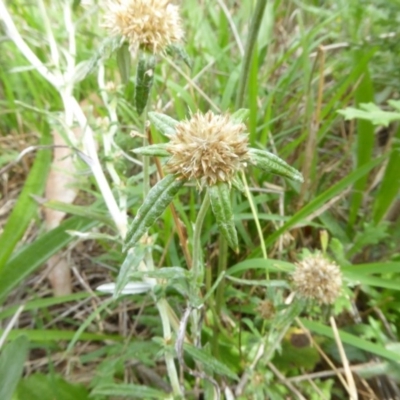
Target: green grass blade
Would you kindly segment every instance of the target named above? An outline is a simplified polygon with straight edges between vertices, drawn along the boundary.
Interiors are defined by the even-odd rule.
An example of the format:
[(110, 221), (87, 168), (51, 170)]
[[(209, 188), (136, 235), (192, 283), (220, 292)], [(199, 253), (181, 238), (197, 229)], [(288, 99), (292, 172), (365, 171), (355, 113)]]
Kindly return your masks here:
[(44, 264), (49, 258), (60, 250), (66, 245), (73, 240), (72, 236), (66, 233), (67, 230), (78, 230), (83, 232), (88, 230), (96, 225), (96, 221), (84, 219), (79, 217), (72, 217), (64, 222), (58, 227), (39, 237), (36, 241), (22, 249), (11, 258), (5, 266), (2, 272), (0, 282), (0, 304), (4, 301), (7, 295), (26, 278), (38, 268)]
[[(370, 342), (352, 334), (345, 332), (339, 330), (340, 339), (344, 343), (350, 345), (367, 352), (389, 360), (399, 362), (399, 355), (392, 351), (387, 350), (382, 346), (378, 344)], [(308, 329), (318, 334), (326, 336), (334, 340), (334, 334), (331, 328), (324, 325), (318, 322), (304, 319), (301, 319), (302, 324)]]
[(383, 219), (399, 192), (400, 184), (400, 127), (399, 127), (394, 138), (393, 149), (391, 154), (379, 189), (376, 195), (373, 210), (373, 221), (377, 224)]
[[(0, 279), (6, 263), (18, 242), (22, 237), (30, 222), (37, 212), (38, 205), (31, 195), (42, 195), (45, 185), (51, 161), (51, 152), (48, 150), (42, 150), (37, 153), (35, 161), (31, 169), (22, 191), (19, 196), (17, 201), (0, 237)], [(42, 145), (47, 145), (51, 144), (51, 137), (47, 129), (43, 134), (40, 143)]]
[[(11, 330), (7, 338), (7, 340), (11, 341), (16, 339), (22, 335), (26, 336), (30, 342), (42, 343), (58, 341), (72, 340), (77, 333), (73, 331), (61, 330), (21, 329)], [(86, 341), (102, 341), (111, 340), (116, 342), (120, 342), (124, 340), (123, 336), (107, 334), (101, 334), (84, 332), (79, 335), (79, 340)], [(0, 336), (3, 334), (4, 330), (0, 330)]]
[[(299, 211), (288, 221), (283, 226), (273, 233), (266, 239), (265, 244), (267, 246), (271, 245), (279, 236), (299, 222), (316, 211), (328, 201), (343, 191), (348, 186), (352, 184), (362, 177), (366, 175), (370, 170), (378, 165), (382, 162), (382, 157), (371, 161), (358, 168), (343, 179), (318, 196)], [(251, 256), (256, 256), (260, 254), (260, 249), (257, 249), (255, 253)]]
[(29, 347), (29, 342), (25, 336), (19, 336), (15, 341), (7, 343), (0, 356), (0, 399), (5, 400), (11, 400), (18, 383), (22, 375), (25, 361), (28, 355)]
[[(356, 152), (357, 168), (369, 162), (372, 158), (375, 139), (373, 124), (369, 121), (363, 120), (358, 120), (357, 125)], [(367, 183), (368, 175), (367, 173), (355, 183), (353, 188), (354, 192), (352, 196), (349, 213), (349, 228), (352, 228), (357, 219), (358, 213), (363, 200), (365, 187)], [(356, 104), (374, 102), (374, 92), (372, 83), (369, 72), (368, 65), (366, 65), (363, 72), (363, 77), (355, 92), (355, 96)]]

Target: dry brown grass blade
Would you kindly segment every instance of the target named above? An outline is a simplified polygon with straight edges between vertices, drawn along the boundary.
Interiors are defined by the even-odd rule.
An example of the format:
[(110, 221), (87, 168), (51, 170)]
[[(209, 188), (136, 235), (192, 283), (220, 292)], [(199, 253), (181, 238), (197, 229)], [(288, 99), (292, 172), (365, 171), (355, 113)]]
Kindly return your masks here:
[(358, 396), (357, 389), (352, 372), (350, 368), (350, 365), (348, 360), (341, 340), (339, 334), (336, 324), (335, 320), (331, 315), (330, 319), (330, 323), (334, 334), (335, 339), (339, 352), (342, 362), (344, 371), (348, 386), (347, 390), (351, 400), (358, 400)]
[[(53, 133), (54, 142), (53, 161), (51, 170), (47, 180), (45, 195), (48, 200), (56, 200), (64, 203), (71, 204), (75, 199), (77, 195), (77, 191), (73, 186), (75, 179), (74, 175), (75, 169), (71, 153), (71, 149), (65, 146), (66, 144), (59, 132), (55, 131)], [(68, 261), (65, 255), (57, 254), (48, 259), (48, 268), (49, 272), (48, 277), (52, 287), (55, 296), (62, 296), (70, 294), (72, 291), (71, 274)], [(57, 227), (65, 216), (65, 213), (47, 208), (44, 210), (45, 216), (45, 224), (47, 231)], [(76, 136), (80, 135), (80, 128), (73, 131)]]

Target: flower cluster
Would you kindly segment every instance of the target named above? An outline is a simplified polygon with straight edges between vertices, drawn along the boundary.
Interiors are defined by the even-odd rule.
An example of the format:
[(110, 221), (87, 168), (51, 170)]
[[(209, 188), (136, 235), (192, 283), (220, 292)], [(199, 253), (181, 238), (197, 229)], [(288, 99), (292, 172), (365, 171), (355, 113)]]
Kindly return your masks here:
[(300, 297), (317, 301), (320, 304), (332, 304), (340, 294), (342, 283), (342, 276), (339, 266), (325, 258), (321, 253), (317, 253), (308, 257), (296, 264), (296, 268), (292, 276), (294, 286), (297, 293)]
[(215, 115), (210, 111), (204, 115), (198, 112), (193, 115), (191, 119), (177, 124), (175, 134), (170, 136), (170, 142), (165, 149), (173, 156), (168, 160), (167, 168), (170, 173), (175, 174), (181, 179), (188, 180), (195, 179), (202, 186), (208, 186), (215, 185), (218, 181), (225, 182), (231, 182), (233, 176), (244, 168), (249, 157), (248, 146), (248, 136), (244, 133), (247, 127), (242, 123), (234, 122), (229, 115)]
[(161, 214), (169, 204), (177, 193), (184, 182), (195, 179), (201, 188), (206, 188), (208, 197), (219, 228), (231, 248), (238, 250), (238, 240), (233, 215), (230, 192), (232, 185), (243, 189), (241, 182), (235, 175), (240, 172), (250, 163), (264, 170), (301, 182), (303, 178), (300, 172), (275, 155), (265, 150), (256, 149), (248, 147), (248, 137), (246, 131), (246, 127), (243, 122), (248, 117), (248, 111), (242, 109), (232, 114), (216, 115), (209, 110), (206, 114), (196, 113), (188, 120), (179, 122), (166, 115), (153, 112), (148, 113), (149, 119), (159, 131), (170, 139), (169, 143), (158, 144), (135, 149), (135, 153), (150, 156), (168, 157), (167, 168), (169, 174), (152, 188), (129, 229), (126, 240), (126, 249), (133, 247), (140, 238)]
[(123, 37), (129, 44), (130, 49), (134, 54), (140, 47), (153, 53), (158, 53), (164, 51), (167, 46), (181, 41), (184, 35), (181, 23), (178, 6), (171, 4), (169, 0), (109, 0), (106, 7), (107, 9), (105, 17), (104, 26), (109, 30), (112, 35)]

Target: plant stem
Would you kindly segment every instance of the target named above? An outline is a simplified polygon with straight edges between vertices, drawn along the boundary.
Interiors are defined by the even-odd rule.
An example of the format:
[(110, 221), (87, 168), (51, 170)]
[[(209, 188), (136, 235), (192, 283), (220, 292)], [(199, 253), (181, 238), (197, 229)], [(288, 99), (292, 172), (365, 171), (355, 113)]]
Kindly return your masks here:
[(244, 98), (247, 85), (248, 77), (253, 54), (254, 47), (257, 41), (258, 32), (263, 18), (264, 12), (267, 2), (267, 0), (258, 0), (254, 11), (252, 19), (246, 44), (245, 53), (239, 80), (239, 88), (237, 94), (235, 105), (235, 109), (238, 109), (243, 106)]

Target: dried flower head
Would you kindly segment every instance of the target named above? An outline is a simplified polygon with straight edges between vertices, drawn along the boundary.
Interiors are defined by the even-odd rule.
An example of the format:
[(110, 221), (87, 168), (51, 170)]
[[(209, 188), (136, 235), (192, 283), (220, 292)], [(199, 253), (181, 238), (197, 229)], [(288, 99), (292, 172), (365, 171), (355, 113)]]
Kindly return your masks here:
[(260, 315), (263, 319), (270, 319), (274, 316), (276, 311), (273, 302), (270, 300), (263, 300), (262, 302), (261, 300), (256, 309), (256, 310)]
[(328, 260), (320, 253), (317, 253), (306, 258), (302, 261), (298, 263), (292, 277), (296, 292), (303, 298), (315, 300), (321, 304), (332, 304), (336, 299), (339, 296), (342, 285), (342, 278), (340, 268), (334, 263)]
[(104, 26), (110, 31), (112, 35), (121, 36), (128, 41), (131, 52), (136, 52), (139, 47), (143, 48), (154, 53), (162, 52), (167, 46), (182, 40), (183, 34), (178, 6), (171, 4), (169, 0), (109, 0), (107, 4), (107, 9)]
[(169, 160), (167, 166), (170, 173), (178, 175), (182, 179), (188, 180), (195, 179), (202, 185), (212, 186), (219, 182), (230, 182), (234, 175), (245, 167), (249, 157), (248, 150), (248, 137), (244, 133), (247, 127), (242, 123), (234, 122), (229, 115), (214, 115), (210, 110), (206, 114), (196, 113), (187, 121), (179, 122), (176, 126), (176, 133), (170, 136), (170, 141), (166, 148), (172, 156)]

